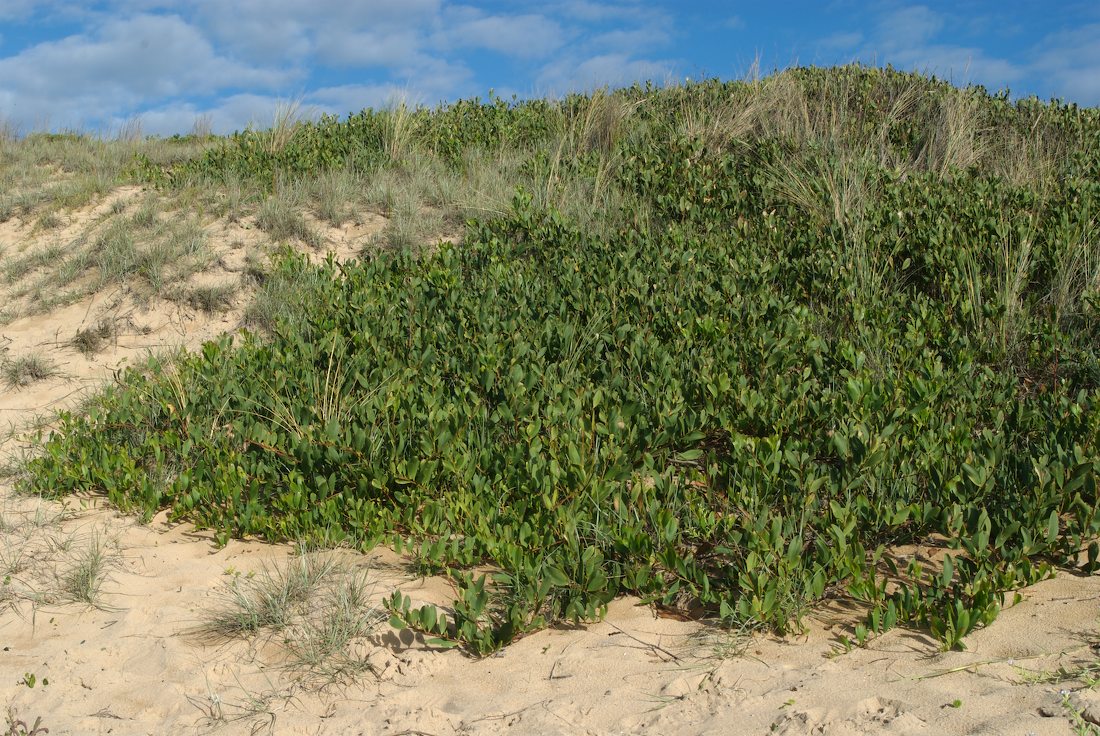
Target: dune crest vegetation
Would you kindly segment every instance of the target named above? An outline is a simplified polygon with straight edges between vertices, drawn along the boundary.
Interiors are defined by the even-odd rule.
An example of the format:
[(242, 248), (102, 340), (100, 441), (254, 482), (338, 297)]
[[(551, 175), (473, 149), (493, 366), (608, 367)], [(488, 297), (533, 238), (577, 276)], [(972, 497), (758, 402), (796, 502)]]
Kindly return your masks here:
[[(259, 290), (286, 305), (261, 334), (206, 344), (200, 352), (131, 369), (80, 413), (65, 414), (22, 479), (24, 489), (49, 495), (100, 490), (121, 507), (149, 516), (162, 509), (221, 535), (395, 546), (410, 553), (423, 571), (451, 575), (459, 593), (452, 607), (417, 606), (399, 590), (387, 601), (393, 623), (482, 655), (549, 623), (598, 619), (614, 596), (629, 593), (688, 615), (789, 632), (822, 599), (845, 597), (866, 607), (865, 637), (902, 625), (926, 628), (949, 649), (996, 616), (1018, 590), (1063, 568), (1093, 573), (1100, 564), (1097, 473), (1100, 468), (1100, 110), (999, 96), (885, 69), (797, 69), (752, 81), (635, 88), (550, 101), (464, 101), (436, 109), (390, 108), (208, 140), (189, 156), (134, 159), (133, 175), (171, 191), (201, 185), (256, 197), (323, 194), (336, 221), (356, 204), (347, 187), (360, 187), (392, 217), (385, 235), (357, 261), (320, 265), (287, 252)], [(464, 225), (461, 242), (415, 247), (420, 216)]]

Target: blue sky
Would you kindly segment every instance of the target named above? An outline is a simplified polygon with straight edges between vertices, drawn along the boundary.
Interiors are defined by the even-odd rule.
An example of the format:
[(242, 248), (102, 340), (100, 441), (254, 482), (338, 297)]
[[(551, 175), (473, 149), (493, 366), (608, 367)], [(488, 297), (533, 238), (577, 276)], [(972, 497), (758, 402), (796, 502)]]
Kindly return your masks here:
[(23, 130), (72, 129), (109, 134), (136, 117), (147, 134), (186, 132), (204, 115), (218, 133), (269, 122), (278, 102), (297, 99), (306, 113), (347, 113), (401, 99), (429, 105), (488, 93), (544, 96), (647, 80), (661, 83), (699, 77), (742, 78), (758, 58), (763, 71), (795, 65), (830, 65), (854, 61), (933, 73), (949, 80), (1092, 106), (1100, 105), (1100, 3), (1071, 0), (926, 2), (831, 0), (820, 2), (686, 2), (647, 0), (465, 0), (192, 0), (186, 3), (157, 0), (0, 0), (0, 118)]

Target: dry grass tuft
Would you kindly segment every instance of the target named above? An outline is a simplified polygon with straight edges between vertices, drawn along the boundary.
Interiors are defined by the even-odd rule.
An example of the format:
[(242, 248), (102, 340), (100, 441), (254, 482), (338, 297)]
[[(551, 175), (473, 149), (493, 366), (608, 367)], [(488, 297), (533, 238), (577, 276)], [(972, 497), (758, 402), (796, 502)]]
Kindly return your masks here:
[(90, 357), (101, 351), (106, 343), (116, 336), (116, 327), (114, 321), (109, 319), (101, 319), (94, 325), (90, 327), (79, 329), (69, 343), (86, 357)]
[(278, 639), (286, 666), (304, 678), (331, 682), (370, 670), (366, 640), (388, 617), (384, 610), (373, 602), (374, 585), (367, 570), (355, 568), (339, 558), (337, 552), (312, 551), (300, 548), (298, 554), (283, 563), (264, 567), (254, 574), (242, 576), (234, 571), (231, 581), (223, 588), (221, 605), (209, 612), (194, 633), (218, 641), (260, 638), (265, 642)]
[(9, 389), (18, 389), (26, 387), (34, 383), (57, 376), (60, 372), (55, 361), (40, 353), (31, 353), (12, 359), (4, 359), (0, 366), (0, 378)]

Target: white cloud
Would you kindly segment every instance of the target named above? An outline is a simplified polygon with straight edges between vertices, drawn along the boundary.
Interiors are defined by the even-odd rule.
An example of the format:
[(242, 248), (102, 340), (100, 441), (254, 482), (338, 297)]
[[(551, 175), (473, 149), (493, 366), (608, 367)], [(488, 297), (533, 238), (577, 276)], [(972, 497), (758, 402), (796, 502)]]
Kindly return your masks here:
[(633, 0), (602, 2), (594, 0), (561, 0), (539, 6), (569, 21), (565, 32), (571, 36), (569, 44), (538, 72), (534, 84), (534, 93), (554, 95), (606, 86), (615, 87), (648, 80), (661, 83), (674, 77), (677, 64), (670, 59), (638, 58), (651, 55), (655, 49), (669, 46), (675, 32), (675, 24), (669, 14), (652, 3)]
[(220, 43), (247, 58), (263, 63), (275, 63), (282, 59), (301, 59), (315, 53), (323, 57), (331, 37), (365, 32), (380, 38), (390, 34), (407, 34), (429, 28), (441, 12), (441, 0), (404, 0), (398, 3), (387, 0), (239, 0), (230, 4), (218, 0), (198, 0), (200, 21)]
[(627, 30), (615, 30), (593, 36), (587, 45), (591, 48), (606, 54), (614, 52), (629, 54), (635, 53), (639, 49), (649, 49), (659, 46), (664, 46), (669, 43), (670, 37), (667, 30), (650, 26)]
[[(276, 96), (243, 93), (227, 96), (211, 106), (201, 108), (193, 103), (185, 101), (175, 101), (146, 111), (137, 116), (141, 123), (142, 129), (146, 134), (163, 135), (188, 132), (200, 117), (208, 117), (213, 133), (224, 134), (243, 129), (249, 126), (268, 127), (272, 122), (275, 110), (287, 101)], [(299, 111), (299, 117), (304, 120), (320, 115), (319, 111), (303, 104)], [(117, 128), (120, 119), (114, 118), (110, 127)]]
[[(455, 90), (467, 90), (472, 75), (466, 67), (438, 62), (428, 66), (423, 77), (400, 82), (389, 81), (367, 84), (351, 84), (328, 86), (313, 90), (298, 97), (299, 115), (302, 119), (315, 119), (323, 113), (343, 117), (369, 107), (378, 109), (399, 101), (412, 105), (432, 105), (454, 96)], [(164, 135), (188, 131), (199, 116), (208, 115), (214, 132), (223, 134), (253, 126), (263, 128), (271, 124), (276, 108), (288, 101), (280, 96), (243, 93), (229, 96), (210, 106), (201, 108), (190, 102), (175, 101), (144, 112), (139, 116), (145, 133)], [(111, 127), (117, 127), (125, 118), (111, 121)]]
[(877, 23), (877, 39), (887, 47), (907, 48), (926, 43), (944, 27), (944, 19), (926, 6), (918, 5), (898, 9), (882, 16)]
[(0, 0), (0, 20), (9, 21), (22, 20), (29, 17), (37, 4), (36, 0)]
[(423, 42), (415, 30), (408, 29), (389, 32), (363, 31), (335, 31), (326, 38), (324, 44), (317, 48), (316, 55), (321, 60), (335, 65), (352, 67), (357, 66), (382, 67), (406, 66), (424, 57), (419, 50)]
[(595, 2), (591, 0), (566, 0), (556, 3), (550, 3), (549, 6), (560, 12), (562, 16), (591, 23), (596, 22), (620, 21), (637, 22), (651, 21), (657, 18), (667, 18), (664, 13), (650, 4), (638, 2)]
[(1046, 77), (1061, 96), (1089, 106), (1100, 105), (1100, 23), (1093, 23), (1071, 30), (1050, 34), (1040, 41), (1034, 65), (1035, 70)]
[(530, 14), (506, 16), (496, 15), (469, 17), (447, 25), (432, 37), (438, 43), (454, 47), (483, 48), (519, 58), (540, 58), (559, 48), (565, 39), (561, 26), (555, 21), (540, 15)]
[(824, 48), (831, 50), (850, 50), (856, 47), (863, 41), (864, 37), (861, 32), (856, 31), (852, 32), (840, 32), (829, 35), (820, 41), (820, 45)]
[(990, 55), (978, 47), (944, 43), (938, 39), (948, 24), (948, 18), (924, 5), (896, 7), (879, 16), (873, 24), (871, 34), (865, 38), (859, 31), (834, 33), (819, 42), (821, 48), (834, 52), (851, 53), (865, 62), (873, 64), (889, 64), (900, 69), (934, 75), (960, 85), (979, 83), (994, 91), (1011, 86), (1026, 75), (1027, 69), (1006, 59)]
[(166, 98), (217, 93), (224, 90), (277, 88), (295, 78), (292, 71), (249, 66), (218, 54), (201, 32), (176, 16), (140, 15), (126, 20), (110, 20), (91, 32), (33, 46), (13, 56), (0, 59), (0, 111), (30, 127), (46, 121), (59, 126), (93, 125), (123, 111)]
[(538, 89), (543, 93), (552, 95), (583, 91), (605, 86), (615, 87), (628, 85), (637, 81), (651, 80), (660, 83), (672, 78), (674, 74), (674, 66), (671, 61), (660, 60), (632, 59), (623, 52), (593, 56), (578, 62), (568, 59), (557, 60), (545, 66), (537, 78)]

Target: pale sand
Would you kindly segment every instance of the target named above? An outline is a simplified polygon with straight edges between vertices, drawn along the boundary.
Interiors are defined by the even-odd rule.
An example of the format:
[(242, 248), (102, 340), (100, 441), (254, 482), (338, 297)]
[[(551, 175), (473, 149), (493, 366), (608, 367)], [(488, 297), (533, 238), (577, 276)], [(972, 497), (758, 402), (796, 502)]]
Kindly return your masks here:
[[(60, 734), (268, 733), (281, 734), (437, 734), (471, 733), (594, 734), (639, 733), (670, 734), (1073, 734), (1060, 690), (1078, 690), (1080, 681), (1036, 683), (1036, 675), (1098, 662), (1100, 579), (1063, 573), (1024, 592), (1025, 601), (1003, 612), (995, 624), (966, 638), (968, 651), (945, 653), (923, 633), (896, 629), (865, 646), (838, 654), (837, 635), (850, 632), (859, 615), (838, 605), (809, 615), (807, 633), (782, 639), (761, 635), (740, 640), (693, 623), (661, 618), (632, 598), (614, 601), (604, 622), (538, 632), (479, 662), (458, 651), (430, 650), (417, 638), (384, 625), (360, 647), (377, 674), (321, 688), (281, 666), (279, 641), (215, 643), (195, 633), (204, 613), (219, 605), (227, 581), (287, 559), (292, 546), (235, 541), (218, 550), (210, 534), (157, 519), (147, 526), (114, 511), (100, 497), (68, 501), (74, 516), (41, 532), (42, 538), (71, 539), (76, 550), (97, 536), (112, 543), (116, 560), (102, 588), (100, 609), (73, 603), (15, 604), (0, 608), (0, 707), (31, 726), (39, 715), (52, 736)], [(79, 391), (108, 379), (118, 367), (164, 345), (194, 346), (237, 326), (247, 293), (226, 314), (206, 315), (157, 299), (140, 309), (123, 295), (101, 294), (51, 314), (22, 319), (0, 329), (11, 356), (30, 349), (47, 351), (58, 360), (63, 376), (0, 395), (0, 426), (18, 426), (75, 402)], [(392, 551), (353, 556), (351, 564), (370, 567), (380, 598), (397, 586), (417, 600), (447, 604), (452, 593), (442, 579), (415, 579)], [(110, 348), (88, 360), (64, 342), (101, 310), (110, 310), (129, 325)], [(232, 278), (255, 231), (244, 224), (214, 223), (220, 265), (200, 279)], [(13, 523), (41, 502), (12, 496), (10, 484), (0, 487), (0, 510), (10, 527), (0, 532), (8, 551), (19, 546)], [(352, 234), (327, 233), (337, 257), (347, 257), (381, 222), (373, 221)], [(1085, 688), (1067, 695), (1084, 717), (1100, 721), (1100, 698)], [(36, 685), (28, 688), (23, 675), (34, 674)], [(29, 583), (48, 587), (48, 576)]]

